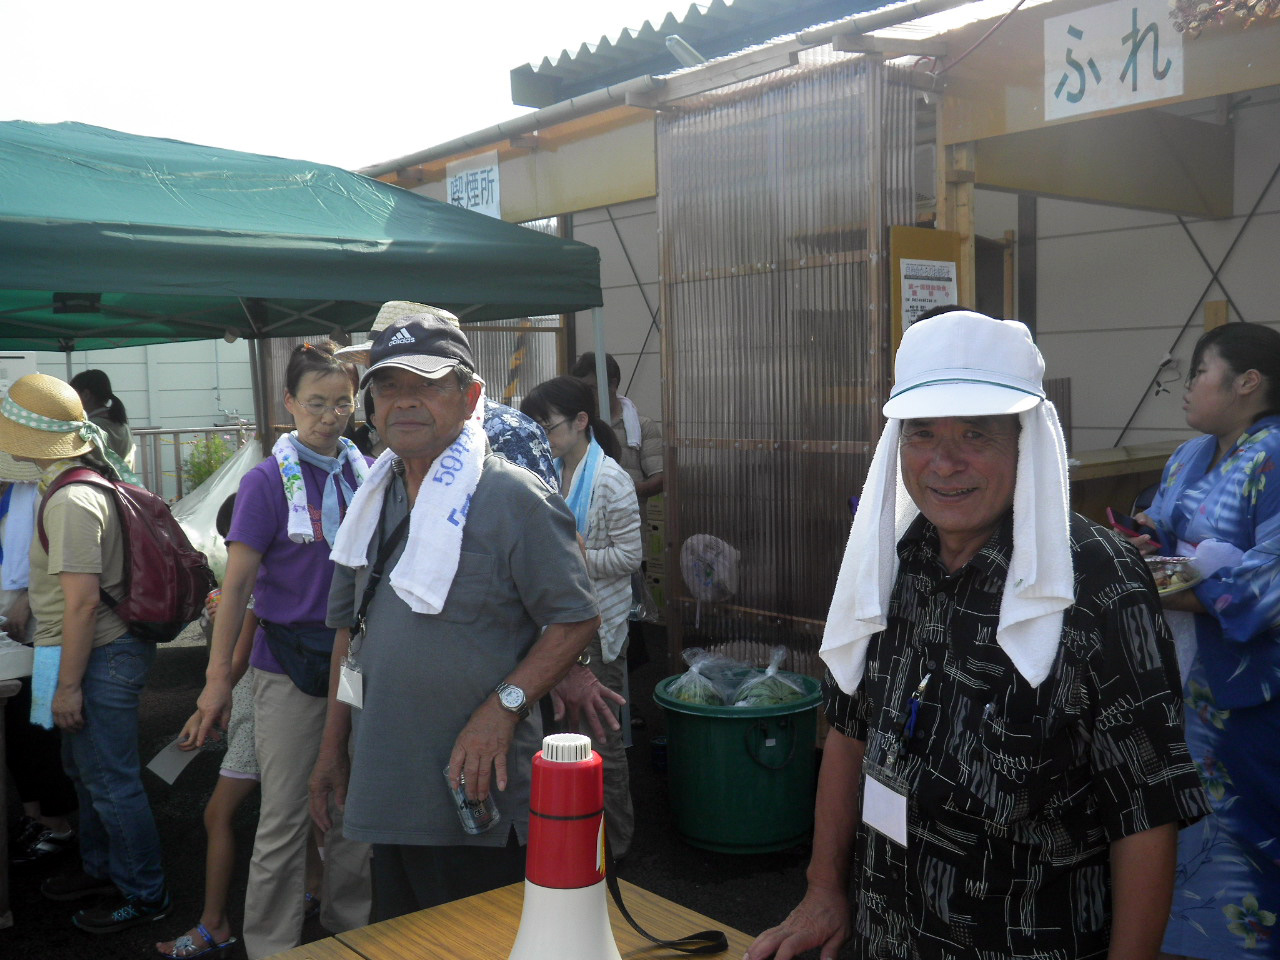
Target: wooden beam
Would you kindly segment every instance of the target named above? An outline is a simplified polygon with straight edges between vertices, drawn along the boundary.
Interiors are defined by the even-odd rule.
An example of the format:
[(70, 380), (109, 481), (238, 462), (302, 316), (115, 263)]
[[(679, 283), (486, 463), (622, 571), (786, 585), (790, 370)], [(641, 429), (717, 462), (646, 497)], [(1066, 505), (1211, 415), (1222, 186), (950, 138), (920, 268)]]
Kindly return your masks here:
[(939, 204), (939, 227), (958, 233), (960, 239), (960, 252), (957, 281), (957, 298), (960, 305), (973, 310), (976, 303), (976, 268), (974, 186), (973, 176), (975, 152), (974, 143), (959, 143), (946, 146), (943, 150), (943, 161), (940, 165), (941, 178), (944, 185), (942, 200)]
[(976, 146), (975, 170), (978, 185), (1024, 193), (1178, 213), (1214, 219), (1233, 215), (1234, 128), (1159, 111), (1151, 110), (1117, 116), (1098, 117), (980, 140)]

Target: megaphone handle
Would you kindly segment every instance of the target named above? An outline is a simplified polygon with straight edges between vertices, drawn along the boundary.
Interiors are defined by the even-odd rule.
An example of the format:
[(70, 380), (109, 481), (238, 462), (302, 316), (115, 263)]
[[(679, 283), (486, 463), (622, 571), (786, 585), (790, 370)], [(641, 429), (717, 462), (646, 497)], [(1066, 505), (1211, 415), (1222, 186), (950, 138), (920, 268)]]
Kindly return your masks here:
[(706, 930), (674, 940), (666, 940), (655, 937), (642, 928), (631, 915), (623, 901), (616, 873), (616, 868), (609, 841), (606, 821), (605, 844), (606, 881), (611, 895), (619, 910), (628, 923), (643, 937), (656, 945), (679, 952), (693, 955), (716, 954), (728, 950), (727, 938), (724, 933), (718, 930)]

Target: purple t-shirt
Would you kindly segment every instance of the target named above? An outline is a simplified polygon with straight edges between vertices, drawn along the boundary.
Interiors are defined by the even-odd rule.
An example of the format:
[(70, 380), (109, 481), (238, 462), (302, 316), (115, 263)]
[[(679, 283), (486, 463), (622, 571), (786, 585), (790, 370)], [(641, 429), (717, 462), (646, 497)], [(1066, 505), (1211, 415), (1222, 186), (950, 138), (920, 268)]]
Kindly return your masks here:
[[(263, 555), (254, 588), (254, 612), (263, 619), (283, 624), (324, 625), (334, 564), (329, 559), (331, 547), (323, 538), (320, 506), (327, 474), (311, 464), (300, 463), (312, 522), (313, 542), (306, 544), (294, 543), (287, 535), (288, 507), (277, 461), (269, 456), (243, 477), (238, 491), (227, 541), (242, 543)], [(257, 628), (249, 661), (253, 667), (277, 674), (284, 673), (265, 641), (263, 628)], [(357, 484), (349, 463), (342, 471), (353, 490)]]

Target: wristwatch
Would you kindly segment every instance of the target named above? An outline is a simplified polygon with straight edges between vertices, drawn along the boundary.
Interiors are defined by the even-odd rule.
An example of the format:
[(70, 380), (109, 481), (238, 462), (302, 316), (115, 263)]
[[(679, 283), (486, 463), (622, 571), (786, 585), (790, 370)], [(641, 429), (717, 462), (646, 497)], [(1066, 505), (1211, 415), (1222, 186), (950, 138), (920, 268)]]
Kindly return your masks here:
[(498, 693), (498, 702), (502, 708), (516, 715), (522, 721), (529, 716), (530, 710), (525, 691), (519, 687), (504, 681), (497, 685), (494, 692)]

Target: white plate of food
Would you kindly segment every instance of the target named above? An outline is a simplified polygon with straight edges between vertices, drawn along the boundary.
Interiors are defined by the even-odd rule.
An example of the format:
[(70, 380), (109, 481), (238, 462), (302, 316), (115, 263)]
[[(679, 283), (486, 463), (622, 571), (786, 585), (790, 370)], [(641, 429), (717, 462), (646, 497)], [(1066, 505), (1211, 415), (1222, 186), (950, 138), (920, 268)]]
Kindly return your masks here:
[(1154, 556), (1145, 558), (1155, 580), (1158, 593), (1163, 596), (1182, 592), (1198, 584), (1203, 578), (1192, 563), (1192, 557), (1170, 557)]

